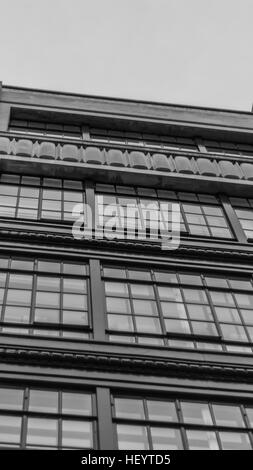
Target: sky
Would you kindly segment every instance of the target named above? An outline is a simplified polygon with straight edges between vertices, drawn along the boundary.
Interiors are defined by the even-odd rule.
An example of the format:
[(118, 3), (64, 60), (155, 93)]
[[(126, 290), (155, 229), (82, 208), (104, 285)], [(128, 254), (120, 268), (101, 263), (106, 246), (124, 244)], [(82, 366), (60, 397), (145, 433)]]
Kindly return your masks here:
[(0, 30), (0, 81), (8, 85), (140, 100), (244, 110), (250, 112), (253, 101), (253, 0), (0, 0), (1, 25)]

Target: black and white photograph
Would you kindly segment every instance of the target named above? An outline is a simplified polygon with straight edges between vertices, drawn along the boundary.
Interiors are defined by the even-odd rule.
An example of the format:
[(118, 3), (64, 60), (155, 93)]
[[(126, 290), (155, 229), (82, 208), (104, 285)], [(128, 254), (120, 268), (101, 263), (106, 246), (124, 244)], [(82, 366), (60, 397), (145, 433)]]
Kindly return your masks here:
[(253, 26), (253, 0), (23, 0), (0, 0), (0, 421), (0, 454), (8, 463), (7, 468), (18, 465), (82, 468), (98, 465), (102, 469), (116, 469), (134, 465), (154, 465), (181, 468), (227, 464), (230, 457), (242, 465), (242, 452), (253, 449)]

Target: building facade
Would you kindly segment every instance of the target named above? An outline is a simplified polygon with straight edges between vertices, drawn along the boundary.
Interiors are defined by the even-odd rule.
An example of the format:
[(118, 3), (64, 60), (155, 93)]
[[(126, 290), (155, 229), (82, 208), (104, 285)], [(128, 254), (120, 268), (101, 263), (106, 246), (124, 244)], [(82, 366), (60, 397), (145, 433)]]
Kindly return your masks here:
[[(11, 87), (0, 85), (0, 294), (1, 310), (0, 335), (0, 447), (18, 449), (248, 449), (253, 449), (253, 279), (253, 115), (249, 113), (84, 96)], [(161, 249), (161, 233), (151, 236), (156, 214), (173, 203), (181, 207), (181, 240), (177, 250)], [(88, 236), (73, 238), (73, 208), (85, 204), (96, 214)], [(113, 209), (117, 232), (106, 237), (103, 228), (111, 217), (106, 211), (108, 205)], [(125, 229), (126, 207), (130, 208), (128, 213), (129, 231)], [(81, 229), (89, 223), (85, 210)], [(161, 214), (171, 226), (167, 210)]]

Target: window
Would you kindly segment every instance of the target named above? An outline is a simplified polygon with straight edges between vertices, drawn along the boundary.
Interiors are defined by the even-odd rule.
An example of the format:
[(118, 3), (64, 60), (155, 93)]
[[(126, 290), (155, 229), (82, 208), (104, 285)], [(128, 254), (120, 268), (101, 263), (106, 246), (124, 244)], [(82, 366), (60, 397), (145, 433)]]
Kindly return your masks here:
[(252, 414), (252, 408), (234, 404), (228, 404), (167, 399), (139, 398), (115, 396), (113, 400), (113, 417), (115, 424), (119, 449), (168, 450), (179, 450), (183, 449), (196, 450), (252, 450), (252, 423), (249, 418)]
[(167, 150), (177, 150), (189, 152), (198, 152), (198, 147), (194, 139), (181, 137), (164, 136), (160, 136), (153, 134), (146, 134), (134, 132), (121, 131), (115, 130), (110, 130), (94, 128), (90, 128), (89, 131), (90, 139), (96, 142), (107, 143), (114, 143), (126, 145), (130, 145), (155, 148)]
[(90, 337), (91, 327), (89, 312), (88, 266), (84, 264), (75, 264), (50, 260), (18, 259), (1, 258), (0, 263), (0, 333), (25, 334), (76, 339), (86, 339)]
[(221, 351), (252, 353), (253, 339), (253, 291), (251, 278), (240, 279), (231, 277), (227, 278), (193, 273), (169, 272), (157, 269), (149, 270), (125, 269), (121, 267), (104, 266), (102, 274), (104, 282), (106, 301), (105, 307), (107, 316), (107, 331), (109, 340), (113, 341), (153, 345), (163, 345), (169, 347), (205, 349)]
[(57, 122), (49, 122), (26, 120), (15, 119), (11, 119), (9, 126), (9, 131), (17, 133), (23, 133), (27, 135), (43, 135), (50, 137), (54, 137), (74, 139), (82, 139), (82, 129), (80, 125), (65, 124)]
[[(134, 238), (138, 233), (138, 239), (150, 237), (156, 240), (162, 235), (171, 230), (172, 212), (172, 204), (175, 203), (179, 204), (181, 213), (181, 223), (180, 228), (182, 235), (188, 235), (202, 237), (229, 238), (233, 238), (229, 225), (219, 199), (212, 195), (189, 193), (176, 193), (172, 191), (109, 185), (103, 184), (96, 184), (96, 199), (98, 215), (98, 228), (102, 231), (108, 222), (114, 218), (116, 238)], [(161, 223), (160, 227), (158, 224), (159, 220)]]
[(205, 141), (203, 141), (203, 143), (209, 153), (216, 153), (222, 155), (239, 155), (251, 157), (253, 156), (253, 146), (249, 144), (245, 144), (228, 142)]
[(22, 219), (45, 220), (53, 222), (61, 222), (70, 223), (75, 220), (72, 216), (73, 207), (77, 204), (85, 204), (85, 195), (83, 183), (81, 181), (69, 180), (64, 180), (53, 178), (45, 178), (25, 176), (2, 174), (0, 177), (0, 217), (15, 218)]
[(66, 390), (51, 390), (32, 388), (19, 388), (5, 387), (1, 386), (0, 391), (0, 448), (7, 447), (34, 449), (71, 449), (75, 448), (84, 449), (92, 449), (96, 444), (94, 436), (95, 428), (96, 412), (94, 398), (93, 394), (86, 392), (74, 392)]
[(235, 210), (235, 212), (240, 222), (242, 229), (243, 229), (246, 236), (249, 240), (253, 240), (253, 199), (240, 198), (234, 197), (230, 197), (230, 201)]

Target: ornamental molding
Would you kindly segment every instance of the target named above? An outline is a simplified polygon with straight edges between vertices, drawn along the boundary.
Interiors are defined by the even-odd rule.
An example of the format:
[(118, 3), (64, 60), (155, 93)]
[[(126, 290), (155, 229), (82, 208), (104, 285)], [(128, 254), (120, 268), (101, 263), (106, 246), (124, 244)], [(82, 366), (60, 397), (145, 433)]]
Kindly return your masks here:
[[(160, 242), (154, 243), (132, 241), (112, 240), (89, 238), (81, 240), (74, 240), (72, 235), (52, 232), (32, 231), (0, 229), (0, 238), (9, 240), (10, 238), (32, 242), (40, 241), (44, 243), (46, 242), (72, 245), (72, 247), (77, 244), (79, 248), (82, 247), (91, 247), (110, 248), (124, 250), (131, 248), (131, 250), (142, 251), (162, 255), (164, 256), (173, 254), (173, 251), (169, 250), (161, 250), (161, 246)], [(253, 259), (253, 249), (250, 251), (220, 248), (206, 247), (202, 246), (200, 247), (180, 245), (180, 247), (174, 252), (177, 254), (197, 256), (196, 255), (216, 256), (218, 257), (222, 256), (232, 258)]]
[(253, 383), (253, 368), (223, 365), (216, 363), (210, 363), (192, 362), (172, 360), (149, 359), (132, 357), (113, 356), (102, 354), (78, 353), (61, 352), (37, 350), (31, 350), (11, 348), (0, 348), (0, 358), (3, 362), (34, 366), (32, 365), (68, 369), (95, 370), (104, 372), (130, 374), (164, 376), (162, 377), (170, 376), (198, 380), (202, 379), (204, 380), (211, 379), (220, 381), (239, 382), (248, 382)]

